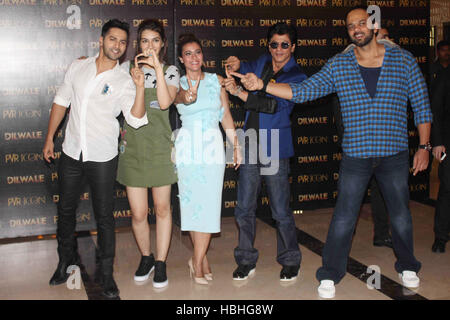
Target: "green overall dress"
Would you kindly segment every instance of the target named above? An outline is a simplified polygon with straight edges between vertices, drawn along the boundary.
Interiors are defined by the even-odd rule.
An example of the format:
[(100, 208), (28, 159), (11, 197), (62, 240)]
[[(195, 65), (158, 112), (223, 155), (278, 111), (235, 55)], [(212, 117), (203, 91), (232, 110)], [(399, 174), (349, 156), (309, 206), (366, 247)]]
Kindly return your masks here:
[[(125, 120), (122, 131), (122, 139), (119, 146), (119, 161), (118, 166), (117, 181), (125, 186), (136, 187), (156, 187), (170, 185), (178, 181), (174, 165), (171, 159), (171, 151), (173, 144), (171, 140), (172, 131), (169, 120), (169, 109), (161, 110), (157, 100), (157, 88), (145, 88), (145, 95), (144, 99), (148, 120), (148, 124), (137, 129), (131, 128)], [(134, 66), (130, 62), (130, 69)], [(164, 73), (168, 67), (164, 66)]]

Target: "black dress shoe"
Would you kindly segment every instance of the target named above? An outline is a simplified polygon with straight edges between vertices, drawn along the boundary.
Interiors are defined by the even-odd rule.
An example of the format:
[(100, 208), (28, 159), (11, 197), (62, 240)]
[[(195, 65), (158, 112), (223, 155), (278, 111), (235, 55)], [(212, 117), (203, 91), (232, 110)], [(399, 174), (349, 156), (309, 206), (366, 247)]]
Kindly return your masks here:
[(384, 246), (386, 247), (393, 248), (392, 240), (389, 236), (388, 238), (382, 239), (374, 239), (373, 244), (375, 246), (380, 247)]
[(112, 275), (103, 275), (102, 284), (103, 290), (102, 295), (110, 299), (118, 298), (119, 294), (119, 290), (116, 284)]
[(50, 285), (53, 286), (62, 284), (66, 282), (70, 275), (71, 274), (67, 273), (67, 268), (71, 265), (80, 265), (80, 261), (78, 256), (77, 258), (67, 261), (69, 260), (60, 260), (58, 264), (57, 268), (49, 282)]
[(445, 252), (445, 248), (446, 242), (442, 240), (436, 238), (432, 246), (432, 252), (443, 253)]

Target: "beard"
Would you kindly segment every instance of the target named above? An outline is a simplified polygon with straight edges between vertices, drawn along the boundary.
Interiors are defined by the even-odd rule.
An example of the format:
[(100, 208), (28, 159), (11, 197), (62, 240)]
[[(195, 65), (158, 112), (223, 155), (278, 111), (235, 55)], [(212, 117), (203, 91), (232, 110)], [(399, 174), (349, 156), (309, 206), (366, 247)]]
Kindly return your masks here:
[(369, 30), (369, 35), (360, 40), (356, 40), (358, 39), (354, 38), (355, 34), (351, 38), (352, 43), (359, 47), (363, 47), (367, 45), (367, 44), (371, 42), (374, 36), (374, 30)]
[(120, 52), (117, 54), (112, 51), (113, 50), (108, 48), (104, 45), (106, 44), (103, 44), (103, 52), (106, 57), (111, 60), (116, 61), (120, 59), (124, 53), (125, 52)]

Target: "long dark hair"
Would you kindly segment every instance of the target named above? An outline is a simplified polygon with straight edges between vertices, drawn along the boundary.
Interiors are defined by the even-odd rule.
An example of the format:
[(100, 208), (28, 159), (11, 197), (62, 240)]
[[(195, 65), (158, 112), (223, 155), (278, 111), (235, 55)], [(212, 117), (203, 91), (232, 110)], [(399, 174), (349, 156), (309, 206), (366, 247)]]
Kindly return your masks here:
[(159, 53), (159, 57), (160, 62), (167, 62), (167, 53), (168, 43), (167, 39), (165, 35), (164, 28), (163, 24), (157, 19), (148, 19), (141, 22), (138, 27), (137, 45), (136, 52), (136, 56), (142, 52), (140, 45), (141, 40), (143, 31), (150, 30), (156, 32), (160, 35), (163, 45)]

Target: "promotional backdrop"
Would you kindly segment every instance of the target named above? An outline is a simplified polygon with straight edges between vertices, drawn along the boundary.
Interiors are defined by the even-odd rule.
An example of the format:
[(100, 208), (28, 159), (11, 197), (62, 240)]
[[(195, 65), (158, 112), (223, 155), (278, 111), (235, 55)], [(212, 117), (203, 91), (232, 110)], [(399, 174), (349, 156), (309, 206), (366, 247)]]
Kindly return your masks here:
[[(244, 61), (254, 59), (267, 50), (266, 32), (269, 26), (279, 21), (284, 21), (296, 27), (299, 37), (295, 54), (298, 63), (308, 76), (318, 71), (330, 57), (344, 49), (349, 43), (344, 21), (346, 12), (355, 5), (378, 5), (381, 9), (382, 26), (388, 28), (394, 41), (415, 55), (423, 71), (427, 70), (429, 11), (429, 1), (413, 0), (370, 1), (348, 0), (0, 0), (0, 33), (2, 41), (0, 49), (0, 181), (0, 238), (54, 233), (56, 229), (58, 193), (57, 158), (54, 164), (46, 165), (41, 153), (45, 137), (52, 101), (70, 63), (79, 56), (93, 56), (98, 52), (101, 27), (108, 19), (117, 18), (129, 22), (131, 35), (125, 59), (133, 58), (136, 48), (136, 30), (141, 20), (148, 18), (158, 18), (164, 23), (169, 41), (169, 63), (176, 64), (176, 41), (181, 33), (194, 33), (201, 41), (204, 49), (205, 71), (224, 75), (223, 67), (225, 59), (232, 54)], [(296, 106), (292, 116), (295, 155), (291, 160), (291, 207), (297, 214), (300, 210), (334, 206), (337, 194), (336, 188), (339, 162), (342, 156), (330, 105), (330, 96), (310, 103)], [(231, 166), (227, 166), (223, 192), (223, 216), (232, 216), (236, 202), (237, 174)], [(96, 229), (90, 201), (90, 190), (87, 186), (81, 196), (77, 219), (77, 230)], [(114, 211), (117, 227), (130, 225), (130, 213), (124, 187), (118, 184), (115, 193), (116, 203)], [(421, 174), (410, 179), (411, 197), (418, 200), (428, 198), (428, 174)], [(240, 105), (240, 101), (231, 97), (231, 110), (237, 128), (243, 128), (245, 112)], [(263, 187), (259, 203), (259, 214), (270, 214), (269, 200)], [(410, 145), (412, 158), (418, 143), (418, 137), (410, 114)], [(176, 184), (171, 195), (175, 221), (180, 221)], [(64, 134), (64, 125), (55, 140), (55, 147), (59, 158)], [(154, 223), (154, 211), (150, 201), (150, 221)], [(174, 125), (179, 126), (179, 121), (175, 118)]]

